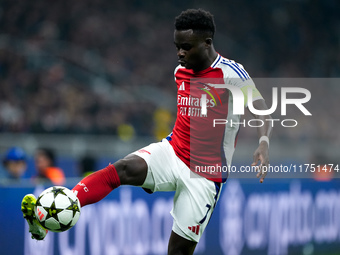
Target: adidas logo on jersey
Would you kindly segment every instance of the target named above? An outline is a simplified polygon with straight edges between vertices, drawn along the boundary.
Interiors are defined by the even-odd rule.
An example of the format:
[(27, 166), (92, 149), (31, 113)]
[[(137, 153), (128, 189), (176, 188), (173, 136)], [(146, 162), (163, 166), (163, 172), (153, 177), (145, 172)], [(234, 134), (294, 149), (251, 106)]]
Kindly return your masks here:
[(197, 226), (195, 226), (190, 227), (190, 226), (187, 228), (197, 235), (199, 234), (200, 225), (195, 225)]
[(137, 151), (140, 153), (147, 153), (151, 155), (152, 154), (148, 151), (144, 149), (141, 149)]
[(183, 81), (179, 88), (179, 90), (183, 90), (181, 91), (185, 90), (185, 85), (184, 81)]

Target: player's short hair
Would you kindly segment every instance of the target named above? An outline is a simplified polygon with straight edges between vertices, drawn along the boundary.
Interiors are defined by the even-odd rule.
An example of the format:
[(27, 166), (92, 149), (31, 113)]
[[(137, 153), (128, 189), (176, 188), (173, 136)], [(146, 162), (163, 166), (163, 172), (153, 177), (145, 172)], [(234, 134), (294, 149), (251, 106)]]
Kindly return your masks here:
[(213, 16), (211, 13), (202, 9), (189, 9), (185, 11), (184, 11), (178, 16), (175, 19), (175, 29), (180, 31), (183, 30), (187, 30), (191, 29), (195, 32), (202, 33), (206, 33), (212, 38), (213, 38), (215, 31), (215, 24)]

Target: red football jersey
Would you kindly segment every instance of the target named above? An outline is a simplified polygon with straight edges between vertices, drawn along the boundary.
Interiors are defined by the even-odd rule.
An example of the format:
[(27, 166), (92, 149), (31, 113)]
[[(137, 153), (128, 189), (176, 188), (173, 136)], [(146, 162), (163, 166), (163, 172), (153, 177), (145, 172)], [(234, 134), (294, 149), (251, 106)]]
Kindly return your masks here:
[[(220, 182), (224, 182), (228, 175), (227, 167), (231, 165), (232, 156), (235, 148), (239, 129), (240, 115), (236, 115), (232, 114), (233, 104), (232, 94), (227, 89), (219, 88), (214, 88), (214, 84), (228, 84), (241, 88), (245, 86), (255, 86), (248, 74), (244, 69), (242, 65), (219, 55), (209, 68), (198, 72), (179, 66), (175, 69), (174, 75), (178, 90), (177, 97), (177, 117), (173, 131), (167, 138), (174, 149), (176, 154), (192, 171), (213, 181)], [(202, 115), (202, 95), (205, 95), (207, 113)], [(224, 119), (229, 122), (225, 125), (214, 125), (214, 119)], [(254, 101), (259, 98), (253, 98)]]

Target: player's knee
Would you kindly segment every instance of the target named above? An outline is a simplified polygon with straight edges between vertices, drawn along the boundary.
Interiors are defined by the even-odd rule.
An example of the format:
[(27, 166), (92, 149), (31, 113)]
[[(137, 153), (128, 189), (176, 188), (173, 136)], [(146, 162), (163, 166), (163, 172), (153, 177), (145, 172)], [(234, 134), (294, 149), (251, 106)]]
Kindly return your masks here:
[(120, 179), (121, 184), (129, 184), (129, 182), (133, 177), (132, 171), (129, 169), (131, 169), (129, 160), (125, 159), (121, 159), (114, 163), (116, 170)]
[(116, 169), (119, 177), (120, 179), (121, 184), (137, 185), (141, 185), (143, 184), (146, 177), (147, 169), (146, 163), (143, 159), (139, 158), (132, 157), (128, 157), (128, 158), (121, 159), (114, 163)]

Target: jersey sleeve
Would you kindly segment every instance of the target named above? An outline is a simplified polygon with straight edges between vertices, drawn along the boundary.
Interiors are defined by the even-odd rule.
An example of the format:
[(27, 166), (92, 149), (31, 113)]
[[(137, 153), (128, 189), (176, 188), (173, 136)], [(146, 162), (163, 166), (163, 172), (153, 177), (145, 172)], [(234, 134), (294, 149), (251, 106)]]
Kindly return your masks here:
[(240, 88), (243, 94), (244, 98), (244, 106), (247, 107), (248, 103), (248, 90), (251, 90), (252, 100), (253, 101), (255, 101), (263, 98), (261, 94), (256, 87), (255, 84), (251, 78), (242, 65), (231, 60), (229, 60), (222, 63), (225, 65), (224, 72), (224, 79), (226, 84), (229, 84), (237, 87)]

